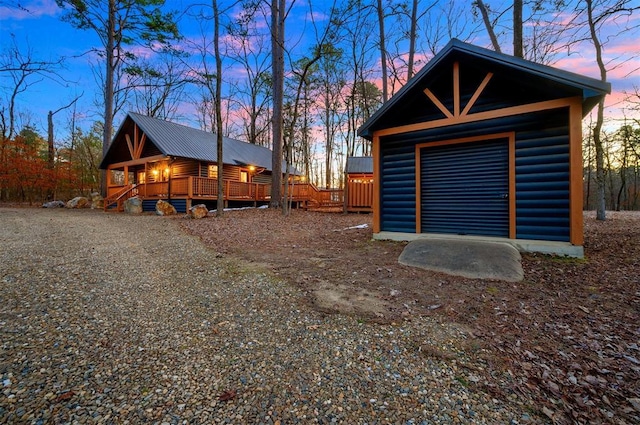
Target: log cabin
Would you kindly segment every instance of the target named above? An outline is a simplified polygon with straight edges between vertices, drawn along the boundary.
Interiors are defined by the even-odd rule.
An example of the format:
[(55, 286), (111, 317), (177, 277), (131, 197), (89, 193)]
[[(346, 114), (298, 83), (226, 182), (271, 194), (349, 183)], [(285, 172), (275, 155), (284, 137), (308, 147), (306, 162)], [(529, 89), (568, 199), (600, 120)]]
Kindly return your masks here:
[[(144, 211), (154, 211), (156, 202), (160, 199), (168, 201), (180, 212), (185, 212), (194, 204), (202, 203), (212, 207), (217, 200), (218, 178), (223, 177), (225, 205), (254, 205), (268, 203), (270, 199), (272, 168), (272, 151), (264, 147), (225, 137), (223, 141), (223, 158), (222, 176), (219, 175), (215, 134), (175, 123), (131, 112), (126, 117), (116, 133), (99, 168), (107, 170), (107, 195), (105, 199), (105, 210), (121, 210), (125, 200), (133, 196), (141, 197)], [(304, 181), (295, 169), (290, 168), (290, 200), (300, 206), (305, 206), (310, 202), (317, 203), (322, 197), (321, 191)]]
[(489, 239), (510, 243), (522, 251), (532, 251), (583, 257), (582, 118), (611, 91), (609, 83), (475, 46), (454, 39), (361, 126), (358, 132), (360, 136), (372, 141), (374, 181), (373, 210), (374, 239), (410, 240), (423, 237)]

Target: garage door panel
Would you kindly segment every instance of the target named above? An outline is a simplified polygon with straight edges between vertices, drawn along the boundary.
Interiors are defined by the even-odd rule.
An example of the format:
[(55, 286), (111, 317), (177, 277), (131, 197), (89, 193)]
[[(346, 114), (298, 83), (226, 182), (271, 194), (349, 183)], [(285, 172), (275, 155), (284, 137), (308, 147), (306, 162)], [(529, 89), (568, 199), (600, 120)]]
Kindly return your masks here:
[(428, 147), (420, 150), (421, 172), (420, 182), (421, 188), (421, 231), (425, 233), (446, 233), (509, 237), (509, 227), (508, 195), (509, 191), (508, 143), (506, 139)]

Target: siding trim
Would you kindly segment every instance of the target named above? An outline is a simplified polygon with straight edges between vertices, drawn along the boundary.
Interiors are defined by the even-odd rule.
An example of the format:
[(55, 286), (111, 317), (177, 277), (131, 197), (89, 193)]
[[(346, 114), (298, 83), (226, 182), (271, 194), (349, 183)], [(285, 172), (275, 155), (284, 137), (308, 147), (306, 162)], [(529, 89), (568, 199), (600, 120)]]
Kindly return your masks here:
[(140, 159), (125, 161), (117, 163), (109, 164), (107, 167), (108, 170), (118, 168), (125, 166), (141, 165), (150, 162), (162, 160), (167, 159), (167, 156), (161, 154), (153, 156), (140, 158)]
[(582, 152), (582, 104), (579, 98), (574, 98), (569, 107), (569, 159), (570, 175), (569, 190), (570, 242), (574, 245), (582, 246), (584, 242), (583, 215), (583, 175)]
[(380, 137), (376, 134), (374, 134), (372, 143), (373, 163), (374, 188), (373, 199), (373, 233), (379, 233), (381, 228), (381, 220), (380, 199), (381, 193), (380, 154)]
[(570, 97), (559, 99), (551, 100), (516, 106), (454, 117), (400, 126), (378, 130), (374, 132), (374, 137), (378, 137), (430, 129), (480, 121), (509, 116), (560, 108), (569, 107), (577, 102), (581, 102), (581, 97)]
[[(415, 188), (416, 210), (416, 224), (415, 233), (420, 234), (422, 229), (421, 222), (421, 158), (420, 153), (422, 149), (439, 146), (469, 143), (497, 139), (508, 139), (509, 173), (509, 179), (508, 183), (509, 191), (509, 239), (516, 239), (516, 198), (515, 159), (515, 132), (504, 132), (484, 135), (438, 141), (436, 142), (416, 144), (414, 152), (415, 168)], [(380, 233), (375, 228), (374, 224), (374, 233)], [(374, 175), (378, 175), (374, 169)], [(376, 162), (374, 158), (374, 168)], [(374, 197), (374, 206), (375, 204), (375, 195)], [(374, 180), (380, 180), (379, 178)]]

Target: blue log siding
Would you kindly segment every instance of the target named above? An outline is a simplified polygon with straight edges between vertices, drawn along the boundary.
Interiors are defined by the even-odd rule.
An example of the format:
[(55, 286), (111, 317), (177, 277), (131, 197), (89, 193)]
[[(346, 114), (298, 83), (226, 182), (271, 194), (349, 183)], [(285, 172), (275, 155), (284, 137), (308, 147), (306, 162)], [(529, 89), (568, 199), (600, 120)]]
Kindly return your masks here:
[(566, 126), (533, 131), (525, 131), (517, 133), (516, 144), (516, 238), (521, 239), (541, 239), (553, 241), (569, 241), (570, 232), (569, 205), (569, 138)]
[(383, 144), (384, 153), (382, 155), (381, 172), (384, 177), (381, 181), (381, 196), (383, 208), (381, 212), (381, 221), (383, 230), (398, 232), (415, 232), (416, 222), (415, 175), (415, 164), (414, 145), (403, 144), (402, 140)]
[(569, 207), (569, 111), (565, 108), (551, 111), (514, 116), (448, 127), (382, 137), (380, 141), (380, 209), (382, 231), (416, 233), (416, 200), (415, 145), (419, 144), (514, 131), (516, 140), (515, 146), (516, 212), (516, 238), (523, 239), (569, 241), (570, 224)]
[[(186, 199), (172, 199), (170, 202), (174, 207), (178, 213), (186, 213)], [(155, 212), (157, 200), (153, 199), (149, 200), (143, 200), (143, 211), (148, 212)]]

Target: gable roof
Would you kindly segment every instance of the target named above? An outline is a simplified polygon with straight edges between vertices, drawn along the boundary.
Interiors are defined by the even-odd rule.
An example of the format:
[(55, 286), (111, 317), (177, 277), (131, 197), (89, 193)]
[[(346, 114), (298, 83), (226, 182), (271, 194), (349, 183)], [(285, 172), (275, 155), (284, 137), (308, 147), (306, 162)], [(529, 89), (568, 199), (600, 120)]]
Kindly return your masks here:
[[(129, 112), (116, 134), (99, 168), (105, 168), (109, 163), (111, 152), (119, 135), (128, 119), (132, 120), (155, 146), (166, 156), (183, 157), (208, 162), (217, 162), (216, 134), (132, 112)], [(267, 148), (230, 138), (223, 137), (223, 163), (237, 165), (252, 165), (272, 170), (272, 151)]]
[(522, 72), (531, 76), (549, 81), (562, 86), (580, 91), (582, 95), (583, 116), (587, 114), (605, 95), (611, 92), (611, 87), (610, 83), (534, 62), (473, 45), (454, 38), (437, 54), (409, 81), (390, 99), (367, 120), (358, 130), (358, 136), (372, 139), (374, 128), (381, 118), (404, 99), (402, 98), (423, 82), (426, 77), (437, 67), (451, 56), (462, 55), (469, 58), (482, 60), (504, 68)]
[(373, 173), (373, 157), (347, 157), (346, 166), (346, 170), (347, 174), (364, 174)]

